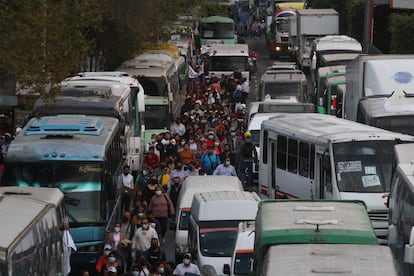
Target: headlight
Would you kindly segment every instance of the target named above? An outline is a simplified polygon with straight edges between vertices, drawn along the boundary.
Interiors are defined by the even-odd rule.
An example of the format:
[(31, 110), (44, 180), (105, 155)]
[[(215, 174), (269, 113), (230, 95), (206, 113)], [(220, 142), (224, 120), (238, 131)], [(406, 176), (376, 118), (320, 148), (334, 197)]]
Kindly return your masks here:
[(217, 276), (217, 272), (216, 272), (214, 267), (210, 265), (203, 265), (201, 269), (201, 271), (202, 275), (207, 276)]
[(280, 51), (282, 49), (278, 46), (274, 48), (277, 50), (275, 51)]

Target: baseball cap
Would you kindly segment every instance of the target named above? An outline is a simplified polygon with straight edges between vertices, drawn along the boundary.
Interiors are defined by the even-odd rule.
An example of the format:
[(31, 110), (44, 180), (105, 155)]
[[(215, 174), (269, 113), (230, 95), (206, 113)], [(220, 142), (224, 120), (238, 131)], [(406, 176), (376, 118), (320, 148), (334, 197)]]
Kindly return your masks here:
[(117, 272), (117, 271), (116, 267), (109, 267), (108, 270), (108, 272)]
[(191, 253), (187, 253), (184, 255), (184, 259), (191, 259), (192, 258)]
[(250, 138), (251, 136), (251, 135), (250, 131), (246, 131), (244, 135), (246, 138)]
[(106, 244), (104, 247), (104, 250), (111, 250), (112, 248), (110, 244)]

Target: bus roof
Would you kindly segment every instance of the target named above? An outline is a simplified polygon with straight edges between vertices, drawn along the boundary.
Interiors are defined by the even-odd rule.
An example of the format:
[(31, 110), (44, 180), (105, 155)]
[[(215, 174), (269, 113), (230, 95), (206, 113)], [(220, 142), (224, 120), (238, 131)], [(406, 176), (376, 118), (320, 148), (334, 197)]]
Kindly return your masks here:
[(135, 58), (130, 60), (126, 61), (120, 65), (119, 70), (122, 70), (134, 77), (162, 77), (166, 78), (176, 70), (174, 62), (161, 62), (154, 60), (140, 60)]
[(357, 52), (362, 52), (362, 47), (360, 43), (360, 42), (353, 38), (345, 35), (329, 35), (316, 39), (315, 40), (316, 47), (316, 51), (334, 51), (345, 50)]
[(289, 81), (298, 81), (298, 80), (302, 81), (306, 81), (306, 76), (302, 71), (298, 70), (279, 70), (275, 71), (267, 71), (262, 75), (261, 80), (263, 82), (270, 82)]
[(58, 206), (63, 199), (63, 194), (58, 188), (45, 188), (23, 187), (0, 187), (0, 219), (2, 222), (0, 225), (0, 232), (2, 233), (2, 237), (0, 240), (0, 262), (6, 262), (6, 256), (14, 242), (31, 224), (38, 216), (41, 213), (49, 208)]
[(31, 113), (33, 117), (34, 116), (38, 117), (63, 114), (78, 114), (102, 116), (106, 116), (115, 118), (120, 119), (120, 111), (119, 107), (122, 107), (122, 102), (120, 97), (111, 96), (107, 98), (93, 97), (74, 97), (62, 96), (56, 98), (56, 102), (52, 101), (52, 102), (42, 99), (38, 99), (35, 103)]
[(200, 22), (203, 23), (233, 23), (234, 21), (234, 20), (228, 17), (218, 16), (212, 16), (208, 17), (205, 17), (200, 19)]
[(341, 73), (345, 74), (346, 72), (346, 66), (342, 65), (336, 65), (338, 66), (333, 66), (319, 67), (318, 70), (318, 75), (319, 77), (324, 76), (330, 74), (336, 74)]
[(263, 271), (268, 272), (262, 275), (282, 275), (287, 276), (308, 275), (311, 270), (315, 274), (330, 275), (347, 275), (351, 276), (368, 275), (399, 275), (395, 266), (392, 254), (390, 248), (385, 246), (348, 244), (297, 244), (293, 245), (282, 245), (270, 247), (263, 262)]
[[(61, 82), (62, 92), (65, 96), (70, 96), (70, 88), (76, 89), (72, 91), (76, 94), (78, 93), (74, 91), (86, 90), (90, 91), (94, 90), (101, 93), (105, 89), (109, 89), (111, 95), (122, 97), (126, 97), (131, 93), (131, 89), (129, 85), (124, 83), (106, 79), (100, 79), (94, 80), (84, 79), (77, 77), (72, 78), (68, 78)], [(64, 92), (67, 88), (66, 93)]]
[[(105, 158), (105, 152), (112, 138), (116, 134), (119, 124), (117, 119), (109, 117), (78, 115), (58, 115), (38, 118), (32, 118), (25, 126), (9, 146), (7, 158), (7, 162), (30, 161), (81, 161), (102, 162)], [(31, 145), (35, 143), (36, 147)]]
[(196, 221), (208, 221), (215, 220), (213, 221), (228, 220), (253, 220), (255, 219), (258, 206), (260, 199), (256, 193), (243, 191), (218, 191), (216, 192), (211, 192), (197, 193), (194, 195), (191, 207), (191, 214)]
[(249, 49), (247, 44), (212, 44), (210, 47), (210, 57), (219, 56), (244, 56), (248, 57), (249, 55)]
[(262, 123), (262, 129), (284, 135), (293, 135), (300, 140), (310, 141), (317, 144), (326, 145), (333, 143), (370, 140), (391, 140), (414, 141), (414, 137), (370, 126), (324, 114), (310, 113), (285, 113), (274, 117)]
[(354, 244), (377, 244), (377, 240), (369, 218), (365, 205), (362, 201), (323, 201), (289, 200), (278, 201), (272, 200), (265, 200), (260, 203), (256, 219), (256, 250), (260, 250), (268, 245), (300, 243), (331, 243)]
[(105, 80), (118, 81), (127, 84), (131, 87), (140, 87), (140, 85), (137, 79), (130, 76), (129, 75), (128, 73), (119, 71), (102, 71), (98, 72), (81, 72), (77, 74), (78, 75), (74, 77), (71, 79), (77, 80), (75, 79), (96, 80)]

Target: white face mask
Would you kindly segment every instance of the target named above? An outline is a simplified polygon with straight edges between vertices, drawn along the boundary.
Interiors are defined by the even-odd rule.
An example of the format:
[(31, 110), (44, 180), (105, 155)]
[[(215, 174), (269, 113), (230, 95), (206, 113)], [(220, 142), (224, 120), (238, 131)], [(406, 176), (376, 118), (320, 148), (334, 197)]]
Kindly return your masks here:
[(115, 227), (114, 230), (117, 234), (118, 233), (120, 232), (120, 227)]
[(191, 261), (189, 260), (191, 259), (184, 259), (183, 262), (185, 265), (189, 265)]
[(148, 224), (142, 224), (142, 228), (143, 230), (147, 230), (148, 228)]
[(159, 273), (164, 273), (164, 271), (165, 271), (163, 267), (160, 267), (158, 270)]
[(225, 166), (229, 166), (230, 165), (230, 161), (226, 161), (225, 164)]
[(160, 191), (155, 191), (156, 196), (157, 195), (161, 195), (163, 193)]

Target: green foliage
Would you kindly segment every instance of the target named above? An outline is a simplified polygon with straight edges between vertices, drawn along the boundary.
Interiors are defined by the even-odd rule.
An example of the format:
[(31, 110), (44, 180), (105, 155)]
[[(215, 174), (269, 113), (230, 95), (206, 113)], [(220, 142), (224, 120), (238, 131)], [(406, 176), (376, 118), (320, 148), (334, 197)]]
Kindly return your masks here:
[(347, 1), (346, 8), (346, 16), (347, 34), (356, 39), (359, 41), (363, 41), (363, 36), (364, 16), (365, 0), (353, 0), (351, 1)]
[(391, 53), (406, 54), (414, 54), (414, 38), (412, 34), (414, 33), (414, 14), (399, 14), (393, 13), (395, 14), (391, 14), (390, 21), (390, 25), (389, 29), (391, 33)]
[(3, 1), (0, 10), (0, 33), (2, 33), (2, 40), (0, 44), (0, 72), (7, 72), (11, 78), (19, 81), (22, 88), (29, 88), (44, 97), (54, 96), (45, 91), (48, 84), (57, 84), (70, 73), (78, 71), (81, 63), (94, 45), (93, 35), (101, 27), (101, 17), (99, 5), (99, 0), (63, 0), (59, 1), (45, 0), (15, 0), (11, 1)]

